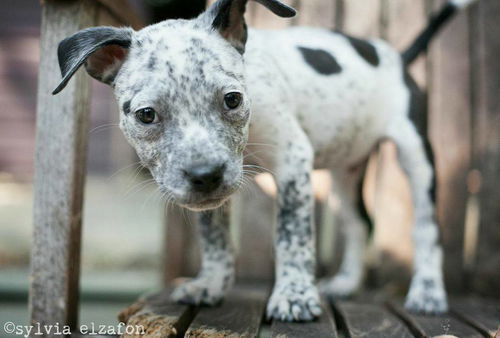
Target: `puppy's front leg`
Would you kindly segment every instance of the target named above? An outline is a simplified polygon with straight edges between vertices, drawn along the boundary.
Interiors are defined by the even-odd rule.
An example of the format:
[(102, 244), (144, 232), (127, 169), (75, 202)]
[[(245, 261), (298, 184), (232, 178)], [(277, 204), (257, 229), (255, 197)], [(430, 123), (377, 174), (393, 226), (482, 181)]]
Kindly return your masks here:
[(201, 212), (198, 216), (198, 220), (200, 244), (202, 252), (202, 259), (201, 270), (196, 278), (183, 284), (176, 288), (172, 294), (172, 298), (178, 302), (196, 305), (202, 304), (207, 305), (214, 305), (221, 301), (224, 296), (227, 289), (232, 286), (234, 279), (234, 256), (229, 237), (229, 206), (224, 206), (216, 210)]
[(277, 233), (275, 239), (276, 261), (276, 283), (267, 307), (267, 317), (287, 321), (308, 321), (320, 315), (321, 311), (318, 290), (314, 284), (315, 262), (315, 250), (313, 220), (313, 196), (311, 180), (312, 162), (312, 150), (308, 142), (292, 142), (288, 142), (276, 169), (276, 177), (279, 193), (278, 202), (279, 206)]

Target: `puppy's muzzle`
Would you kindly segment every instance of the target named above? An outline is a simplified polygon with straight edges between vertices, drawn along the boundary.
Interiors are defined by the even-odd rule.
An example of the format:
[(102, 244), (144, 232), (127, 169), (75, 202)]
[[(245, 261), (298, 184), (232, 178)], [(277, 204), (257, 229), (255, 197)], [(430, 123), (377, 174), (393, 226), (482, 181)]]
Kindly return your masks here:
[(190, 167), (184, 170), (184, 174), (188, 181), (190, 182), (192, 190), (197, 192), (204, 193), (209, 193), (214, 191), (221, 186), (226, 168), (226, 166), (224, 163), (212, 164), (207, 163)]

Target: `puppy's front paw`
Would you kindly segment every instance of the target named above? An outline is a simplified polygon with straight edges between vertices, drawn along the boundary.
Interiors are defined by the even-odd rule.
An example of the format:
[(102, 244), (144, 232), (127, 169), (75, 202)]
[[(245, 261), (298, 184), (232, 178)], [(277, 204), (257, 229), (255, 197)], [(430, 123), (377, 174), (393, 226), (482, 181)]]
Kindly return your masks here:
[(276, 284), (267, 306), (267, 315), (268, 319), (275, 319), (283, 321), (310, 321), (321, 315), (321, 310), (319, 294), (317, 288), (312, 282), (298, 281), (283, 281)]
[(176, 288), (172, 293), (171, 297), (174, 301), (185, 304), (194, 305), (207, 305), (212, 306), (217, 304), (222, 301), (225, 291), (224, 283), (212, 280), (208, 278), (197, 278), (186, 282)]
[(415, 313), (435, 315), (444, 313), (448, 311), (448, 307), (446, 295), (442, 281), (440, 279), (432, 278), (428, 278), (415, 276), (412, 281), (410, 289), (405, 302), (405, 308), (410, 311)]

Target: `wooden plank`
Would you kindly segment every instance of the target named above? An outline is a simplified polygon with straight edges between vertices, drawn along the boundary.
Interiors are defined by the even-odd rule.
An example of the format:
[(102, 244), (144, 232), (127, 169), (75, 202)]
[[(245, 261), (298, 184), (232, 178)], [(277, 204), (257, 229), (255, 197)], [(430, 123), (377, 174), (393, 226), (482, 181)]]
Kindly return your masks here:
[(122, 25), (127, 25), (137, 30), (143, 28), (145, 24), (143, 18), (139, 17), (133, 8), (127, 0), (98, 0), (101, 4), (101, 5), (109, 11), (111, 15), (115, 17)]
[(41, 43), (41, 54), (37, 103), (37, 124), (34, 193), (34, 239), (31, 260), (31, 276), (30, 299), (31, 323), (67, 325), (73, 328), (77, 326), (78, 290), (79, 282), (82, 205), (87, 143), (88, 113), (90, 94), (89, 82), (91, 78), (83, 72), (77, 73), (63, 92), (56, 96), (50, 95), (60, 80), (60, 72), (57, 59), (57, 46), (61, 40), (76, 31), (95, 24), (96, 4), (90, 1), (45, 1), (42, 12)]
[(346, 33), (365, 38), (372, 37), (376, 37), (380, 35), (380, 17), (381, 5), (379, 0), (337, 0), (342, 1), (343, 19), (342, 27), (338, 27)]
[[(467, 16), (462, 13), (452, 20), (436, 38), (430, 52), (431, 62), (429, 74), (430, 81), (429, 86), (429, 132), (435, 155), (435, 161), (437, 169), (437, 216), (442, 232), (442, 240), (445, 252), (444, 257), (445, 281), (448, 291), (459, 291), (463, 289), (463, 244), (465, 211), (468, 195), (465, 181), (470, 168), (471, 138), (470, 83), (469, 85), (470, 66), (468, 43), (468, 29)], [(440, 1), (435, 7), (439, 8), (444, 1)]]
[(410, 331), (403, 322), (388, 311), (382, 305), (376, 304), (372, 304), (348, 301), (335, 302), (335, 310), (338, 315), (338, 320), (346, 332), (348, 337), (374, 337), (387, 338), (392, 337), (396, 338), (413, 337)]
[(500, 81), (500, 62), (500, 31), (498, 23), (500, 12), (500, 2), (496, 0), (486, 0), (478, 2), (472, 16), (474, 32), (471, 36), (471, 51), (474, 56), (473, 63), (473, 118), (473, 166), (479, 170), (482, 182), (478, 196), (480, 205), (479, 209), (480, 217), (478, 247), (476, 264), (474, 275), (473, 288), (482, 294), (496, 297), (500, 297), (500, 288), (498, 282), (500, 278), (500, 253), (498, 249), (500, 241), (500, 210), (499, 206), (500, 196), (500, 150)]
[[(397, 1), (385, 0), (381, 0), (381, 22), (380, 35), (394, 47), (399, 51), (403, 51), (410, 46), (421, 31), (426, 27), (428, 22), (426, 0), (401, 0)], [(425, 55), (421, 55), (410, 67), (410, 72), (413, 77), (421, 88), (425, 89), (427, 85), (426, 76), (427, 67)]]
[(171, 289), (168, 288), (160, 292), (142, 298), (121, 312), (118, 316), (119, 321), (129, 326), (144, 329), (139, 332), (141, 334), (124, 334), (123, 338), (156, 337), (172, 337), (183, 336), (198, 310), (190, 306), (178, 304), (170, 300)]
[(237, 225), (237, 232), (237, 249), (239, 253), (237, 257), (236, 272), (238, 278), (251, 279), (272, 279), (274, 275), (273, 260), (273, 233), (275, 218), (274, 207), (275, 203), (274, 199), (262, 191), (255, 183), (251, 183), (249, 188), (240, 194), (236, 200), (239, 212), (239, 221)]
[(221, 305), (217, 307), (207, 308), (202, 308), (197, 315), (186, 332), (186, 337), (257, 337), (263, 317), (269, 288), (265, 287), (237, 286), (230, 291)]
[(273, 321), (271, 328), (271, 337), (281, 338), (292, 337), (298, 337), (305, 338), (309, 337), (314, 338), (318, 337), (325, 338), (329, 337), (334, 338), (338, 337), (334, 318), (331, 309), (324, 301), (322, 306), (323, 310), (323, 314), (316, 321), (301, 323), (290, 323), (277, 321)]
[(294, 23), (297, 25), (316, 26), (318, 27), (329, 28), (331, 29), (335, 27), (336, 9), (336, 5), (335, 1), (329, 0), (306, 0), (300, 2), (297, 9), (298, 13), (297, 17)]
[(402, 320), (407, 324), (409, 328), (416, 336), (423, 337), (431, 337), (445, 335), (454, 336), (462, 338), (478, 338), (482, 336), (476, 329), (448, 314), (436, 316), (429, 316), (411, 314), (404, 309), (401, 304), (391, 302), (389, 305), (390, 309)]
[(453, 315), (475, 328), (484, 335), (488, 337), (495, 337), (496, 334), (500, 334), (500, 301), (481, 299), (466, 299), (464, 300), (452, 300), (451, 305), (451, 310)]

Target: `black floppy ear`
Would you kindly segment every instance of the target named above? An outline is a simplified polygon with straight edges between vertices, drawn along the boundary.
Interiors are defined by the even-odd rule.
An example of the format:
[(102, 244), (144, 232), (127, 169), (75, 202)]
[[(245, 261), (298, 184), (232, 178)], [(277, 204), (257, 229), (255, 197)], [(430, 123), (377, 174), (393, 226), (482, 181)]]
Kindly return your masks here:
[(68, 82), (81, 65), (85, 63), (85, 67), (89, 75), (100, 81), (108, 84), (112, 83), (115, 77), (127, 55), (131, 42), (133, 30), (129, 28), (99, 27), (95, 27), (82, 30), (67, 38), (60, 42), (58, 49), (58, 54), (59, 64), (63, 78), (61, 82), (53, 92), (52, 94), (57, 94), (66, 86)]
[[(238, 50), (242, 54), (244, 53), (245, 45), (247, 38), (247, 29), (244, 16), (247, 0), (219, 0), (211, 6), (202, 16), (205, 20), (209, 20), (212, 28), (216, 30)], [(281, 17), (293, 17), (296, 13), (295, 9), (277, 0), (253, 0), (263, 5), (275, 14)]]

